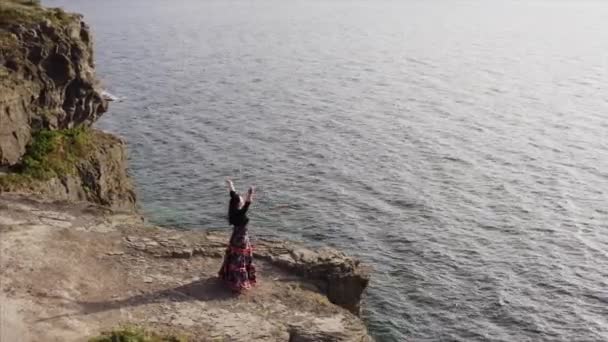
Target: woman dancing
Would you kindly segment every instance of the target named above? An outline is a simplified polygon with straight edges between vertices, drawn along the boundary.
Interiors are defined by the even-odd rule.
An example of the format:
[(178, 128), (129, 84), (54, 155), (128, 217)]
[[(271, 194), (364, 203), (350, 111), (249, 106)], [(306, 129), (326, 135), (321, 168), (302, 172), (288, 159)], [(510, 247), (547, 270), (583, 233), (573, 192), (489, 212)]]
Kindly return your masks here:
[(232, 182), (229, 178), (227, 181), (230, 193), (230, 199), (228, 211), (228, 221), (233, 226), (233, 230), (222, 266), (219, 272), (219, 277), (225, 281), (233, 291), (238, 292), (249, 288), (256, 283), (256, 274), (253, 260), (252, 247), (247, 232), (247, 225), (249, 220), (246, 214), (249, 207), (253, 199), (254, 192), (254, 188), (250, 186), (245, 199), (238, 195), (235, 190)]

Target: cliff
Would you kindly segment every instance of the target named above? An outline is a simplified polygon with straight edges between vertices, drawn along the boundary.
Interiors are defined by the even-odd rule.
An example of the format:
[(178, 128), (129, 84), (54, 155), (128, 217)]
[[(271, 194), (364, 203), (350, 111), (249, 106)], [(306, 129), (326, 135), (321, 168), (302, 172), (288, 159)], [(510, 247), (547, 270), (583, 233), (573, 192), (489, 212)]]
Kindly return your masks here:
[(43, 9), (35, 1), (1, 0), (0, 5), (0, 171), (0, 191), (12, 191), (33, 192), (57, 198), (76, 200), (87, 200), (117, 208), (131, 210), (135, 209), (135, 194), (125, 171), (126, 154), (124, 144), (121, 140), (89, 128), (107, 109), (108, 105), (101, 95), (94, 68), (92, 38), (88, 27), (79, 15), (66, 13), (60, 9)]
[(330, 248), (313, 251), (297, 244), (278, 240), (256, 240), (255, 256), (261, 280), (254, 290), (240, 296), (233, 295), (216, 279), (228, 238), (224, 233), (164, 229), (147, 225), (139, 214), (131, 180), (128, 175), (125, 143), (119, 138), (91, 127), (108, 108), (95, 75), (91, 32), (80, 16), (57, 9), (45, 9), (33, 0), (0, 0), (0, 270), (0, 341), (82, 341), (124, 325), (141, 327), (172, 336), (182, 336), (190, 341), (370, 341), (365, 326), (358, 317), (361, 298), (369, 280), (369, 270), (354, 259)]

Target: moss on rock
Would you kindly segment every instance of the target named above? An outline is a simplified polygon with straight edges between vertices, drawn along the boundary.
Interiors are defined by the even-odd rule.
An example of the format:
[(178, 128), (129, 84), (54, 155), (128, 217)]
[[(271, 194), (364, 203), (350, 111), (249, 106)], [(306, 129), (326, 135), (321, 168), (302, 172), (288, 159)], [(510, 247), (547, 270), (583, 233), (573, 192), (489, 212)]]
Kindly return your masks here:
[(34, 133), (24, 155), (16, 165), (0, 170), (0, 192), (34, 193), (58, 200), (81, 201), (85, 200), (121, 210), (136, 210), (136, 196), (126, 168), (127, 158), (124, 141), (112, 135), (84, 126), (75, 128), (56, 130), (42, 130)]
[(39, 181), (45, 181), (55, 177), (63, 177), (76, 174), (77, 170), (77, 162), (86, 155), (86, 151), (91, 147), (90, 134), (87, 128), (78, 128), (55, 131), (42, 130), (34, 134), (21, 163), (13, 167), (9, 173), (0, 176), (0, 191), (13, 191), (17, 189), (28, 190), (33, 190)]
[(66, 175), (75, 174), (77, 171), (77, 162), (85, 158), (88, 151), (92, 148), (90, 134), (90, 130), (85, 127), (75, 128), (55, 131), (45, 130), (40, 131), (34, 134), (21, 163), (13, 168), (15, 172), (0, 176), (0, 189), (10, 187), (10, 185), (25, 185), (35, 180), (47, 180), (54, 177), (61, 177)]

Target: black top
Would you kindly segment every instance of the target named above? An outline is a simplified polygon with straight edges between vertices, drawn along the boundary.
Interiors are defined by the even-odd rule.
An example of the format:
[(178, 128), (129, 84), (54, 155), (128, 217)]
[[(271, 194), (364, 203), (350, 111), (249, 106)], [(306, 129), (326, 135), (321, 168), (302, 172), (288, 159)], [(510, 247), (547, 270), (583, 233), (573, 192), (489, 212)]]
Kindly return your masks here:
[(230, 191), (230, 200), (228, 214), (228, 220), (231, 225), (237, 226), (245, 226), (249, 220), (246, 214), (247, 211), (251, 202), (246, 201), (241, 209), (237, 209), (240, 201), (238, 194), (234, 191)]

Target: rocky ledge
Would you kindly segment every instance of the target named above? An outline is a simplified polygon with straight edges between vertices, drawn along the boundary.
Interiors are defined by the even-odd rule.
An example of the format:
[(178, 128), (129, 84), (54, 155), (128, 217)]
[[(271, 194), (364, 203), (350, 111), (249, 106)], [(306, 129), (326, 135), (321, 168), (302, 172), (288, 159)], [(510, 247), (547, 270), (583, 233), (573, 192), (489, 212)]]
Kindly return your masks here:
[(371, 341), (364, 324), (356, 315), (363, 290), (369, 279), (368, 270), (353, 259), (329, 248), (313, 251), (293, 243), (273, 240), (257, 240), (255, 253), (260, 282), (253, 290), (238, 296), (225, 289), (217, 277), (227, 239), (226, 233), (175, 230), (146, 226), (140, 216), (127, 212), (119, 212), (86, 202), (68, 202), (44, 201), (30, 196), (4, 193), (0, 195), (0, 231), (2, 238), (0, 248), (2, 276), (0, 299), (3, 305), (0, 323), (2, 327), (1, 341), (79, 341), (124, 324), (131, 324), (164, 333), (177, 334), (193, 341)]

